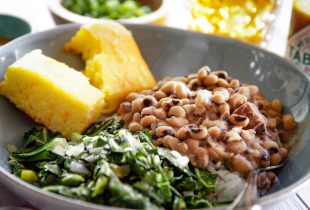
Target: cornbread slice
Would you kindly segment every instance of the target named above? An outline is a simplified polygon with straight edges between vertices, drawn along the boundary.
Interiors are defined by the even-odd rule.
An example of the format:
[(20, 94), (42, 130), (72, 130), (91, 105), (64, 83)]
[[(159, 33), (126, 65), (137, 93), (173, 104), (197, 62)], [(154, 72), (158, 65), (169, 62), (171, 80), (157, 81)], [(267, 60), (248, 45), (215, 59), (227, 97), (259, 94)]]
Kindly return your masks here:
[(94, 122), (101, 113), (104, 103), (104, 96), (101, 91), (90, 85), (88, 79), (81, 73), (71, 68), (66, 65), (46, 56), (42, 54), (41, 50), (34, 50), (24, 56), (9, 67), (4, 77), (4, 81), (0, 83), (0, 94), (4, 95), (20, 109), (22, 110), (37, 122), (42, 124), (54, 132), (58, 131), (67, 137), (71, 137), (71, 133), (82, 133), (90, 124)]
[(110, 113), (116, 110), (120, 103), (128, 93), (140, 91), (144, 89), (151, 89), (156, 83), (154, 78), (145, 62), (131, 33), (124, 27), (118, 23), (110, 21), (103, 21), (105, 22), (87, 26), (82, 26), (81, 28), (68, 44), (65, 45), (65, 50), (70, 51), (77, 54), (81, 54), (83, 59), (86, 61), (85, 74), (90, 80), (91, 84), (98, 88), (104, 93), (105, 97), (106, 105), (104, 109), (104, 113)]

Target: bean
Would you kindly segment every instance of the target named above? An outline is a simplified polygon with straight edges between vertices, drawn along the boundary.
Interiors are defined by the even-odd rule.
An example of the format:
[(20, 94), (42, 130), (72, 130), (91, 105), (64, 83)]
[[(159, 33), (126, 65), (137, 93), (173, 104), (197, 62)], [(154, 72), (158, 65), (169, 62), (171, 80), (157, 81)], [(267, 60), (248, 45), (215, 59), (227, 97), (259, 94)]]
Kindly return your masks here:
[(273, 117), (273, 118), (276, 117), (280, 116), (280, 113), (276, 111), (275, 111), (272, 109), (267, 109), (268, 116)]
[(142, 98), (138, 98), (134, 100), (133, 99), (132, 106), (132, 111), (135, 112), (141, 112), (144, 107), (143, 100)]
[(188, 87), (189, 89), (193, 90), (197, 90), (201, 85), (201, 84), (200, 80), (197, 79), (193, 79), (189, 82)]
[(197, 95), (195, 99), (195, 103), (196, 109), (204, 109), (206, 104), (209, 104), (210, 102), (211, 96), (212, 98), (212, 93), (210, 91), (206, 90), (199, 90), (198, 92), (197, 90)]
[(171, 126), (176, 128), (180, 128), (181, 127), (189, 124), (189, 121), (187, 119), (171, 116), (173, 117), (167, 118), (166, 117), (166, 122)]
[(127, 113), (131, 111), (131, 103), (129, 102), (125, 102), (121, 103), (117, 112), (118, 114)]
[(234, 170), (239, 172), (242, 175), (247, 175), (253, 168), (252, 164), (248, 161), (245, 157), (238, 154), (236, 155), (235, 155), (232, 161), (232, 166)]
[(165, 83), (164, 83), (160, 89), (160, 90), (164, 92), (168, 95), (173, 94), (175, 91), (177, 83), (176, 81), (169, 81)]
[(229, 142), (227, 145), (227, 150), (230, 152), (232, 152), (236, 154), (238, 153), (240, 154), (244, 152), (247, 148), (247, 146), (245, 142), (243, 141), (231, 141), (233, 142)]
[(154, 111), (155, 116), (159, 119), (162, 120), (166, 118), (167, 116), (166, 112), (161, 108), (157, 109)]
[(138, 123), (136, 122), (132, 122), (128, 125), (130, 126), (128, 127), (130, 131), (135, 132), (142, 130), (142, 126)]
[(210, 74), (214, 74), (215, 75), (219, 77), (217, 78), (221, 78), (226, 80), (227, 78), (228, 80), (228, 73), (225, 71), (212, 71), (214, 72), (210, 72)]
[(215, 85), (218, 81), (219, 78), (217, 78), (219, 77), (213, 74), (209, 74), (203, 81), (203, 85), (204, 83), (205, 87), (209, 87)]
[(131, 102), (134, 101), (136, 99), (141, 97), (142, 95), (138, 93), (133, 92), (133, 93), (128, 94), (125, 99), (127, 99), (125, 100)]
[(245, 97), (245, 96), (238, 93), (233, 94), (231, 97), (230, 97), (228, 101), (232, 108), (233, 109), (235, 109), (239, 107), (243, 104), (247, 102), (247, 97)]
[(180, 128), (179, 129), (177, 132), (177, 137), (182, 140), (189, 138), (190, 134), (190, 128), (189, 130), (188, 126), (184, 126)]
[(195, 105), (193, 104), (187, 104), (183, 106), (183, 107), (187, 114), (190, 114), (194, 112), (195, 110)]
[(271, 102), (271, 106), (275, 111), (280, 113), (282, 111), (283, 107), (282, 103), (279, 99), (275, 99)]
[(184, 98), (180, 100), (182, 101), (181, 102), (183, 106), (187, 104), (190, 104), (191, 103), (189, 99), (185, 98)]
[(154, 111), (157, 109), (154, 107), (145, 107), (147, 108), (143, 108), (143, 110), (141, 112), (141, 117), (150, 116), (150, 115), (154, 115)]
[(156, 117), (154, 116), (146, 116), (141, 119), (140, 123), (143, 127), (147, 127), (151, 125), (152, 123), (156, 123)]
[(227, 115), (231, 114), (230, 113), (230, 108), (229, 104), (225, 103), (221, 104), (219, 107), (219, 111), (222, 116)]
[(230, 81), (230, 86), (234, 89), (238, 88), (240, 85), (240, 84), (239, 80), (235, 79), (234, 79)]
[(124, 114), (123, 121), (124, 119), (125, 123), (127, 123), (131, 121), (133, 116), (131, 112)]
[(261, 158), (260, 163), (262, 167), (266, 167), (270, 166), (270, 154), (269, 156), (268, 152), (263, 152)]
[(176, 89), (175, 92), (176, 96), (180, 99), (187, 98), (190, 92), (190, 91), (187, 86), (186, 86), (182, 83), (180, 83), (176, 85)]
[(267, 141), (264, 141), (262, 146), (264, 146), (262, 147), (266, 149), (266, 150), (274, 152), (278, 152), (279, 149), (279, 145), (274, 141), (270, 140), (265, 140)]
[(207, 149), (209, 156), (210, 160), (215, 161), (221, 161), (223, 158), (213, 149), (215, 148), (209, 147)]
[(154, 97), (158, 100), (162, 99), (163, 98), (167, 97), (167, 94), (164, 92), (160, 90), (159, 90), (154, 93), (153, 94)]
[(152, 96), (148, 95), (149, 96), (144, 97), (143, 101), (144, 107), (147, 107), (152, 106), (156, 107), (157, 103), (158, 103), (156, 98)]
[(198, 127), (195, 125), (191, 125), (189, 126), (190, 130), (190, 134), (191, 138), (197, 139), (199, 140), (203, 139), (207, 137), (208, 133), (207, 129), (204, 127)]
[(195, 152), (197, 157), (197, 164), (199, 168), (204, 169), (208, 166), (209, 160), (208, 151), (205, 149), (201, 147), (199, 147), (196, 152), (195, 150)]
[(162, 139), (164, 138), (158, 138), (157, 140), (153, 141), (154, 145), (159, 147), (160, 146), (162, 145), (164, 140)]
[(282, 160), (282, 159), (279, 153), (274, 153), (276, 154), (272, 154), (270, 158), (271, 164), (272, 165), (278, 165)]
[(174, 116), (176, 117), (185, 118), (186, 116), (186, 111), (182, 108), (184, 107), (178, 106), (174, 106), (175, 107), (171, 107), (169, 110), (168, 115), (170, 117)]
[(282, 159), (286, 159), (286, 158), (288, 154), (288, 153), (287, 149), (286, 149), (282, 147), (279, 149), (279, 155), (280, 155)]
[(253, 85), (249, 85), (248, 87), (250, 92), (250, 96), (251, 94), (253, 96), (258, 94), (259, 92), (259, 88), (257, 86)]
[(156, 136), (158, 137), (162, 137), (167, 135), (174, 136), (175, 136), (175, 132), (173, 128), (169, 126), (159, 126), (161, 127), (157, 127), (156, 130)]
[(225, 87), (226, 88), (230, 87), (229, 83), (227, 82), (228, 81), (222, 78), (219, 78), (216, 84), (220, 87)]
[(251, 129), (247, 130), (242, 130), (241, 132), (241, 136), (243, 139), (250, 140), (254, 140), (255, 138), (255, 132), (256, 134), (255, 130)]
[(184, 142), (188, 145), (189, 150), (192, 152), (197, 151), (197, 150), (199, 147), (200, 141), (198, 140), (192, 139), (188, 139)]
[(212, 137), (217, 138), (221, 135), (221, 132), (219, 128), (215, 126), (211, 127), (208, 129), (208, 132)]
[(177, 151), (183, 155), (185, 155), (188, 151), (188, 145), (187, 144), (182, 142), (183, 143), (179, 143), (177, 144), (175, 150), (176, 148), (176, 152)]
[(287, 114), (283, 116), (283, 128), (286, 130), (291, 130), (295, 128), (296, 128), (296, 124), (293, 117), (291, 116), (293, 115)]
[(133, 121), (139, 123), (141, 119), (141, 114), (137, 112), (135, 113), (134, 113), (133, 117)]
[(171, 100), (166, 100), (162, 102), (161, 105), (162, 110), (167, 111), (169, 110), (171, 106), (170, 101)]
[(234, 125), (245, 127), (247, 126), (249, 122), (249, 118), (245, 116), (236, 114), (233, 114), (228, 117), (229, 122), (233, 124)]
[(202, 125), (206, 126), (208, 128), (215, 126), (219, 128), (221, 130), (226, 130), (228, 126), (226, 121), (224, 120), (212, 120), (214, 121), (210, 120), (207, 119), (203, 121)]
[(209, 67), (207, 66), (202, 67), (199, 71), (198, 70), (197, 76), (199, 80), (203, 81), (206, 77), (211, 71)]
[(173, 150), (176, 150), (177, 144), (181, 142), (176, 138), (171, 136), (165, 136), (164, 139), (164, 145), (166, 141), (166, 144), (168, 144), (168, 147), (166, 148), (169, 148)]
[(249, 88), (245, 86), (241, 86), (238, 90), (238, 93), (242, 95), (243, 95), (249, 99), (250, 97), (250, 92)]
[(225, 99), (225, 97), (221, 94), (215, 94), (214, 96), (213, 94), (212, 101), (217, 104), (222, 104), (226, 102)]
[(242, 140), (241, 136), (237, 133), (232, 131), (228, 131), (227, 133), (226, 131), (227, 142), (240, 141)]

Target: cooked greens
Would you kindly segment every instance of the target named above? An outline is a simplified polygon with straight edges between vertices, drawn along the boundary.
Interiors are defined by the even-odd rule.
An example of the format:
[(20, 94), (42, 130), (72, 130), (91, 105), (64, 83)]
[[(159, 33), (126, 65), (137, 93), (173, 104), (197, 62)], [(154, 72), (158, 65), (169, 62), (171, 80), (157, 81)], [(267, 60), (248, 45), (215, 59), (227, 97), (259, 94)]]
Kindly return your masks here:
[(94, 18), (99, 18), (103, 17), (111, 19), (124, 19), (136, 17), (140, 17), (152, 12), (151, 8), (145, 5), (141, 5), (140, 1), (136, 0), (63, 0), (62, 5), (67, 9), (77, 14)]
[(206, 208), (213, 205), (207, 200), (207, 196), (215, 186), (216, 175), (200, 169), (189, 166), (189, 161), (187, 157), (181, 156), (178, 152), (156, 147), (152, 144), (152, 140), (148, 131), (132, 133), (123, 128), (123, 121), (112, 119), (94, 125), (81, 136), (75, 135), (75, 141), (68, 142), (58, 134), (52, 134), (45, 129), (33, 129), (24, 135), (25, 146), (21, 151), (11, 153), (9, 162), (15, 175), (45, 190), (73, 198), (100, 204), (131, 208), (146, 209), (174, 209), (197, 208)]

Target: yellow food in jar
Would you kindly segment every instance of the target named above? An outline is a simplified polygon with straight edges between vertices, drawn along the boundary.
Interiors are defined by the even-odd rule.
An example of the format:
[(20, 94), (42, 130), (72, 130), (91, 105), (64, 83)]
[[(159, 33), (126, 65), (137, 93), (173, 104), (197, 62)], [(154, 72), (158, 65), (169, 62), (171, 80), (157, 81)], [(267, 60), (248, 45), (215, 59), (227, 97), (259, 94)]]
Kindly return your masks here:
[(189, 25), (189, 29), (206, 33), (213, 33), (231, 37), (257, 44), (260, 44), (265, 38), (267, 34), (268, 25), (274, 17), (274, 13), (276, 6), (276, 0), (192, 0), (191, 9), (192, 19)]

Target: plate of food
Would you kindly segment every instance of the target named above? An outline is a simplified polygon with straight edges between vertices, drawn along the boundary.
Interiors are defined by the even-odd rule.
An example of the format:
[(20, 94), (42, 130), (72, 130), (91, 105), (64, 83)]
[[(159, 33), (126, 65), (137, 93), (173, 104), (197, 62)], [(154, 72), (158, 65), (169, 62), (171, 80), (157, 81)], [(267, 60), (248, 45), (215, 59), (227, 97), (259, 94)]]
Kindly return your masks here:
[[(103, 21), (95, 24), (82, 26), (74, 24), (64, 25), (51, 30), (21, 37), (0, 49), (1, 82), (0, 87), (0, 180), (5, 186), (37, 208), (48, 209), (170, 209), (227, 208), (244, 190), (253, 171), (260, 171), (255, 184), (260, 196), (254, 201), (259, 205), (266, 205), (283, 198), (307, 182), (310, 177), (309, 141), (309, 78), (278, 56), (253, 46), (232, 39), (162, 27), (147, 25), (123, 25), (110, 21)], [(277, 170), (263, 171), (269, 166), (280, 166)]]

